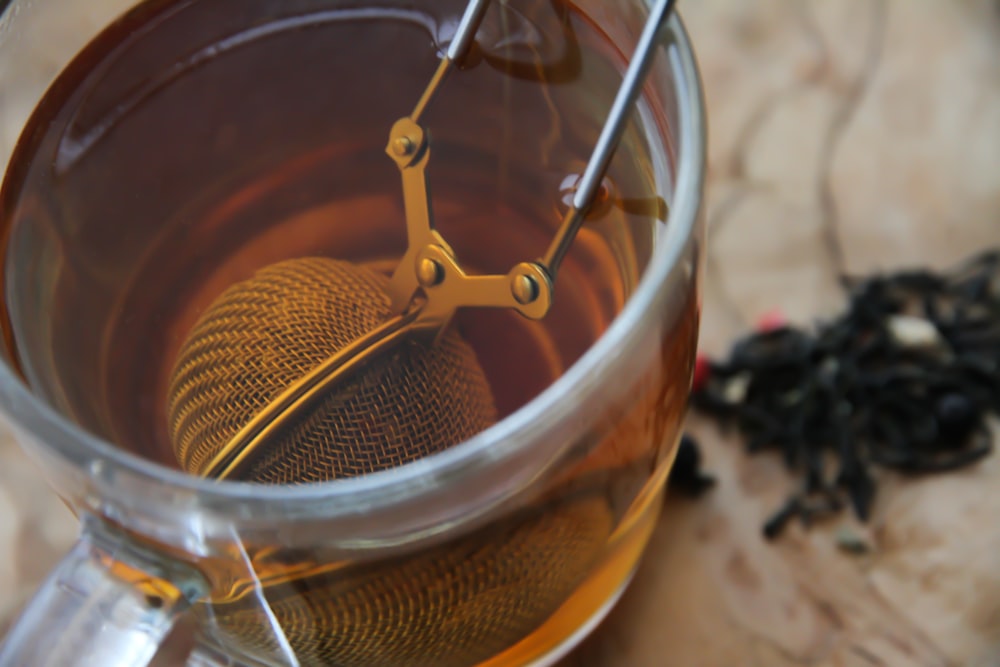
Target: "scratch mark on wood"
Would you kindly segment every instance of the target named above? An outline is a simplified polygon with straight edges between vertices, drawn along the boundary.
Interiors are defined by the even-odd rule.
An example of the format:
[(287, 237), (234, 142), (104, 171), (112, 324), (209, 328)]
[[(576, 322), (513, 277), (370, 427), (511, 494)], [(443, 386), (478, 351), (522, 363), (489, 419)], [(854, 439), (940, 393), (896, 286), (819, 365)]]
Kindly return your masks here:
[(860, 645), (855, 644), (850, 647), (850, 652), (859, 657), (868, 663), (877, 667), (885, 667), (885, 663), (878, 657)]
[(888, 17), (888, 0), (874, 0), (868, 4), (871, 8), (871, 26), (864, 64), (861, 73), (851, 84), (828, 129), (823, 148), (818, 186), (823, 234), (833, 268), (841, 277), (847, 272), (847, 262), (840, 231), (839, 209), (833, 192), (832, 177), (832, 168), (843, 137), (857, 113), (879, 69), (886, 41)]

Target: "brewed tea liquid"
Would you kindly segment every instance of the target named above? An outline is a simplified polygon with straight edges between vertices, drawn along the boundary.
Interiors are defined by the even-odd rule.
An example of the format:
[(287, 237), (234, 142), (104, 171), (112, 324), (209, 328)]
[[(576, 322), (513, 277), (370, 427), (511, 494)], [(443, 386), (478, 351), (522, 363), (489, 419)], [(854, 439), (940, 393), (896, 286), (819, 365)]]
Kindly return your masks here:
[[(57, 409), (111, 443), (167, 466), (177, 467), (166, 428), (167, 386), (179, 349), (201, 313), (227, 287), (282, 259), (316, 256), (344, 259), (391, 272), (406, 247), (400, 172), (383, 151), (393, 122), (411, 111), (433, 73), (464, 8), (464, 1), (152, 0), (142, 3), (96, 38), (57, 79), (25, 129), (0, 195), (0, 220), (4, 227), (4, 334), (27, 383)], [(697, 321), (694, 296), (681, 321), (670, 325), (659, 366), (636, 384), (634, 405), (605, 426), (591, 455), (557, 479), (541, 501), (482, 531), (417, 554), (373, 564), (330, 563), (321, 553), (285, 555), (279, 545), (249, 545), (259, 582), (240, 581), (219, 558), (203, 566), (217, 588), (217, 600), (202, 609), (213, 640), (237, 655), (276, 655), (270, 620), (244, 594), (261, 584), (282, 631), (305, 665), (514, 665), (517, 646), (546, 644), (539, 629), (575, 591), (590, 590), (579, 609), (599, 608), (632, 567), (655, 512), (650, 492), (679, 428)], [(422, 122), (431, 132), (430, 180), (436, 224), (468, 271), (506, 274), (515, 264), (542, 256), (553, 237), (620, 84), (626, 61), (595, 23), (565, 0), (513, 0), (492, 6), (468, 63), (448, 80)], [(605, 192), (560, 270), (553, 312), (540, 324), (502, 311), (465, 311), (455, 323), (485, 371), (502, 419), (550, 385), (602, 335), (635, 287), (665, 217), (663, 174), (669, 171), (634, 123), (606, 179)], [(661, 121), (644, 103), (634, 117), (648, 127)]]

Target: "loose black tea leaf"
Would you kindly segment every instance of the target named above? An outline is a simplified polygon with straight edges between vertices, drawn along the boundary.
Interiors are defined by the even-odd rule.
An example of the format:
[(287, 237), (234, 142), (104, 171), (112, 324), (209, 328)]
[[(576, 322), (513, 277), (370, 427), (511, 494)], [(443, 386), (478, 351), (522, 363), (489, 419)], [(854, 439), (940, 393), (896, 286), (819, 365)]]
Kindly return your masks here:
[(673, 492), (687, 497), (696, 498), (702, 495), (715, 484), (715, 479), (701, 471), (701, 452), (700, 447), (696, 440), (690, 435), (684, 435), (679, 446), (674, 464), (671, 470), (669, 488)]
[(869, 518), (877, 491), (877, 468), (886, 468), (909, 474), (941, 473), (972, 466), (992, 452), (992, 437), (987, 420), (1000, 409), (1000, 251), (988, 251), (941, 275), (924, 269), (843, 280), (850, 299), (845, 313), (832, 321), (820, 323), (811, 331), (790, 326), (769, 327), (736, 342), (727, 361), (710, 361), (700, 375), (691, 399), (694, 408), (740, 430), (749, 452), (776, 450), (790, 470), (802, 479), (801, 489), (764, 524), (764, 535), (774, 539), (794, 517), (806, 524), (839, 511), (848, 504), (862, 521)]

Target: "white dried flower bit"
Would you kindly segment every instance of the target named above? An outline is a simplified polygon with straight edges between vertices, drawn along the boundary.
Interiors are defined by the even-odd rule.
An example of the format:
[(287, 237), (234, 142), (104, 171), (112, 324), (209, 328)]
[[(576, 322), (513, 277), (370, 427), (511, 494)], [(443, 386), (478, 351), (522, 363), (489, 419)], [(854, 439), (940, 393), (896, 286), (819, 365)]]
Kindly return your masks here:
[(723, 391), (723, 395), (726, 401), (732, 404), (742, 403), (746, 399), (752, 378), (752, 373), (748, 372), (743, 372), (734, 376), (727, 381)]
[(932, 322), (924, 318), (907, 315), (893, 315), (887, 322), (888, 330), (894, 341), (901, 347), (908, 349), (942, 350), (946, 348), (946, 343), (940, 332)]

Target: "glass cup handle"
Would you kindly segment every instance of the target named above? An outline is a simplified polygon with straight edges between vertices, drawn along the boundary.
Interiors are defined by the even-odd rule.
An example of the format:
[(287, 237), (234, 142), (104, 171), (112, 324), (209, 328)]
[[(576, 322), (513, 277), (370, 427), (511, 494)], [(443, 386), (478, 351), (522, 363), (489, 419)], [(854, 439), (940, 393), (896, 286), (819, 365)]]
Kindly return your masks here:
[(72, 667), (85, 665), (107, 667), (145, 667), (152, 659), (179, 616), (207, 592), (204, 582), (192, 568), (170, 561), (163, 555), (141, 547), (97, 518), (86, 518), (80, 539), (51, 574), (12, 628), (0, 649), (0, 667)]

